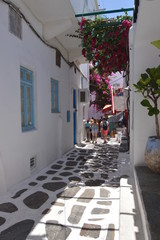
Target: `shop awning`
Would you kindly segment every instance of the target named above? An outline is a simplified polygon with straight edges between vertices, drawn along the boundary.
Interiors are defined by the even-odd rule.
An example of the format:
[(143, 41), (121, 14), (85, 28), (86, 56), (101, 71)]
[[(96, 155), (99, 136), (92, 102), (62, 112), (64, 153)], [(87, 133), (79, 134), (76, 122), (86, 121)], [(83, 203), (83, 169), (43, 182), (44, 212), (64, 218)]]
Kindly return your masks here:
[(109, 118), (109, 122), (119, 122), (123, 121), (124, 116), (123, 113), (124, 112), (121, 112), (115, 115), (110, 116)]
[(108, 104), (104, 106), (102, 110), (104, 112), (106, 112), (112, 109), (112, 105)]

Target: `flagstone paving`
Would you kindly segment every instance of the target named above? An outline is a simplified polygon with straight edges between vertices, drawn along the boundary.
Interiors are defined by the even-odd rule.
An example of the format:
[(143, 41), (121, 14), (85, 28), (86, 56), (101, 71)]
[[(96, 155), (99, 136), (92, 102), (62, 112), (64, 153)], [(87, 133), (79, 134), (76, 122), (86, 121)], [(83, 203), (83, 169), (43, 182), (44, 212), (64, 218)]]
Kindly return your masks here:
[(58, 159), (47, 168), (43, 169), (39, 174), (26, 181), (22, 184), (17, 185), (16, 190), (12, 190), (7, 196), (0, 200), (0, 239), (3, 240), (43, 240), (68, 240), (75, 239), (79, 240), (83, 239), (112, 240), (119, 240), (119, 189), (121, 176), (119, 176), (117, 159), (119, 154), (119, 144), (112, 145), (99, 143), (95, 145), (91, 144), (79, 146), (75, 147), (60, 159)]

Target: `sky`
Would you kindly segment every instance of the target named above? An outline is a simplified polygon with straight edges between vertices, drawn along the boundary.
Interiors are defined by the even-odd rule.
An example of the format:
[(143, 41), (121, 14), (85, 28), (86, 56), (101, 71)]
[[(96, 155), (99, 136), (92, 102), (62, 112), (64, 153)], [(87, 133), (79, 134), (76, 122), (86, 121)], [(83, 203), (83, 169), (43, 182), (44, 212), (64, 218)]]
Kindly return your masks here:
[[(104, 9), (105, 7), (105, 11), (110, 10), (114, 10), (124, 8), (133, 8), (134, 6), (134, 0), (97, 0), (97, 1), (99, 5), (99, 9)], [(123, 15), (123, 11), (122, 13), (120, 12), (121, 13), (110, 14), (104, 15), (104, 16), (109, 18), (118, 16), (119, 15)], [(128, 15), (133, 16), (133, 11), (129, 11), (131, 12), (128, 12)], [(103, 15), (102, 16), (103, 18)]]

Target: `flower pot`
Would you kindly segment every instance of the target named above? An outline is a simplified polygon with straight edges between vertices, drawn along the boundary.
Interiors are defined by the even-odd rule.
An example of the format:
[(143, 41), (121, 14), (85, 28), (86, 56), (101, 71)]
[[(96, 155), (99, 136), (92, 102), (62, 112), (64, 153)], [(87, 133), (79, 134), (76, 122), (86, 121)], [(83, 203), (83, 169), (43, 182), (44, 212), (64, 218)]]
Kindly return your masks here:
[(152, 171), (156, 173), (160, 173), (160, 139), (159, 139), (155, 136), (150, 136), (148, 139), (146, 146), (145, 153), (145, 161), (147, 165)]

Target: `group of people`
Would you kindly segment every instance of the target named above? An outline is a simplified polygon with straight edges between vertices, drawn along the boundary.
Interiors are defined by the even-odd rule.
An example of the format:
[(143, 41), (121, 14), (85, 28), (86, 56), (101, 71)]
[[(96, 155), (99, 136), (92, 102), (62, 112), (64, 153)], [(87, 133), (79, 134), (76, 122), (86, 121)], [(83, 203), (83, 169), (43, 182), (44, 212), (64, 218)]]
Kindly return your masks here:
[(107, 119), (107, 118), (104, 117), (100, 123), (99, 125), (99, 123), (96, 119), (92, 118), (91, 120), (89, 119), (88, 118), (86, 123), (85, 126), (86, 131), (87, 139), (86, 141), (88, 142), (92, 141), (92, 143), (97, 143), (97, 136), (99, 131), (100, 131), (103, 138), (105, 144), (107, 141), (107, 137), (109, 129), (109, 123)]

